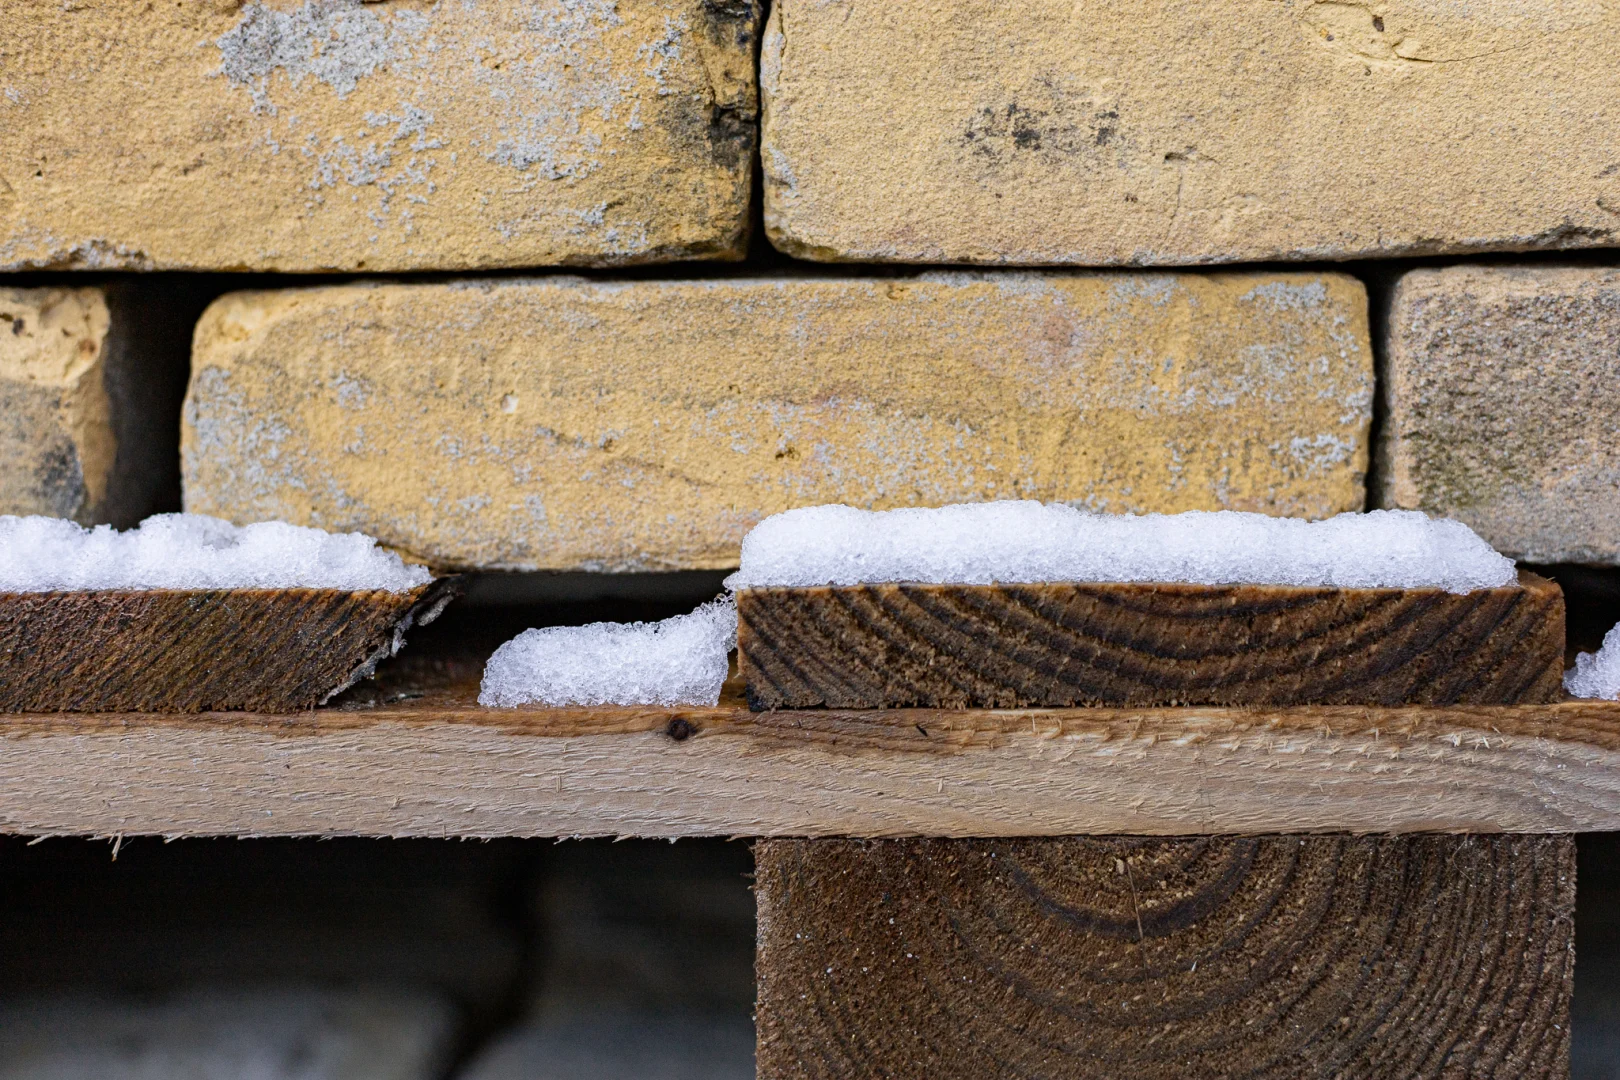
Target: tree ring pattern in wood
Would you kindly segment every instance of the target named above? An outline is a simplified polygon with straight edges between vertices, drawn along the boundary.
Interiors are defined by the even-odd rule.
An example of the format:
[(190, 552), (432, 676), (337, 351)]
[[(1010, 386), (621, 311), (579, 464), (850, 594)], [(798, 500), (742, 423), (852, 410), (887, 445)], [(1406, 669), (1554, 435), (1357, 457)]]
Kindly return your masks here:
[(1517, 704), (1554, 702), (1562, 697), (1564, 603), (1557, 584), (1526, 573), (1519, 585), (1455, 595), (1438, 589), (1347, 589), (1285, 586), (1076, 583), (1009, 585), (878, 584), (856, 586), (746, 589), (739, 593), (739, 664), (753, 708), (1002, 708), (1071, 706)]
[(1283, 1078), (1566, 1077), (1573, 948), (1574, 852), (1570, 837), (1462, 836), (1355, 837), (1320, 835), (1192, 839), (1076, 838), (1002, 840), (771, 840), (757, 845), (759, 912), (759, 1075), (766, 1080), (838, 1077), (949, 1078)]
[(407, 592), (316, 589), (148, 590), (96, 590), (77, 592), (0, 593), (0, 712), (127, 712), (188, 713), (229, 710), (287, 712), (312, 708), (371, 672), (380, 660), (397, 652), (409, 627), (432, 620), (459, 589), (454, 578), (442, 578)]

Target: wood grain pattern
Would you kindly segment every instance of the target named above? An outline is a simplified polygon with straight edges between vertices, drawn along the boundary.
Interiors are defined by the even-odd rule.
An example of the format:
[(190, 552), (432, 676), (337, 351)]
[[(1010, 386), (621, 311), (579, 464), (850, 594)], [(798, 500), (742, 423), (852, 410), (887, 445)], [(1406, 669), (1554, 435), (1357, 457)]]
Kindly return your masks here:
[(1353, 1078), (1363, 1080), (1567, 1078), (1573, 961), (1574, 845), (1570, 837), (1270, 837), (1249, 838), (851, 841), (774, 839), (755, 846), (759, 924), (758, 1075), (764, 1080), (876, 1077), (911, 1080), (996, 1077), (1148, 1080)]
[(1527, 573), (1519, 585), (1458, 595), (1435, 589), (1356, 589), (1150, 584), (927, 585), (909, 584), (743, 590), (739, 595), (739, 666), (754, 708), (1000, 708), (1099, 705), (1510, 704), (1556, 701), (1562, 692), (1564, 602), (1557, 584)]
[(1120, 833), (1170, 835), (1324, 831), (1560, 832), (1620, 829), (1620, 704), (1594, 701), (1518, 707), (1374, 708), (788, 711), (752, 713), (739, 703), (714, 708), (480, 709), (464, 693), (391, 689), (375, 707), (280, 714), (0, 716), (0, 831), (27, 834), (498, 836), (1039, 836)]
[(0, 594), (0, 712), (194, 712), (229, 709), (283, 711), (311, 708), (370, 672), (379, 660), (394, 653), (412, 623), (430, 621), (453, 595), (453, 585), (445, 579), (406, 593), (320, 589), (264, 590), (126, 590)]

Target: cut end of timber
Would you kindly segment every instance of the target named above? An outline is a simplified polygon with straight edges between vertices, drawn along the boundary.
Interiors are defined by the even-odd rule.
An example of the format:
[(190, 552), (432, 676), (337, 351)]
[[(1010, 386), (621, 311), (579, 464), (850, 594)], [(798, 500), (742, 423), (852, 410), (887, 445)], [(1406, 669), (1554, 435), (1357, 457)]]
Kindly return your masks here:
[(757, 844), (759, 1075), (777, 1080), (846, 1076), (927, 1077), (933, 1080), (1013, 1075), (1029, 1080), (1354, 1077), (1375, 1080), (1455, 1077), (1542, 1080), (1569, 1077), (1569, 1018), (1574, 960), (1575, 851), (1572, 837), (1268, 837), (1191, 839), (1095, 838), (876, 841), (775, 839)]
[(312, 589), (262, 590), (119, 590), (0, 594), (0, 662), (6, 674), (0, 689), (0, 712), (122, 712), (189, 713), (226, 710), (289, 712), (312, 708), (371, 673), (379, 661), (399, 651), (409, 627), (431, 621), (458, 592), (457, 578), (442, 578), (407, 592)]
[(1564, 599), (1558, 584), (1526, 572), (1515, 585), (1455, 595), (1440, 589), (1358, 589), (1240, 585), (1061, 583), (1025, 585), (948, 585), (906, 584), (746, 589), (739, 592), (739, 663), (751, 708), (1042, 708), (1080, 706), (1537, 704), (1561, 700), (1564, 647)]

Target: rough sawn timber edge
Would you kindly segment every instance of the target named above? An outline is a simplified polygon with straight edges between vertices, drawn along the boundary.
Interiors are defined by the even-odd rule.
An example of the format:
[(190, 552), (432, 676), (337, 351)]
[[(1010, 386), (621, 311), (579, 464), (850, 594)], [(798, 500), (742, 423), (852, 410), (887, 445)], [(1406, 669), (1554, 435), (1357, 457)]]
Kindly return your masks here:
[(322, 704), (374, 672), (379, 662), (398, 653), (411, 626), (431, 623), (460, 590), (457, 577), (444, 577), (402, 592), (327, 588), (127, 589), (0, 593), (0, 710), (26, 715), (46, 713), (201, 713), (224, 709), (288, 711)]
[(1358, 1080), (1568, 1080), (1576, 889), (1575, 840), (1567, 836), (1283, 836), (1265, 837), (1078, 837), (972, 840), (765, 840), (757, 843), (759, 1077), (774, 1080), (870, 1076), (956, 1080), (1015, 1075), (1023, 1080), (1294, 1080), (1354, 1077)]
[(967, 708), (1345, 705), (1495, 705), (1552, 703), (1563, 698), (1565, 602), (1558, 584), (1526, 571), (1514, 585), (1456, 593), (1437, 588), (1370, 588), (1086, 582), (983, 584), (886, 583), (842, 586), (744, 588), (738, 592), (739, 667), (755, 708)]
[(0, 716), (0, 831), (30, 835), (723, 836), (973, 836), (1255, 834), (1273, 832), (1566, 832), (1620, 829), (1620, 703), (1572, 702), (1538, 706), (1103, 709), (749, 713), (744, 707), (485, 710), (439, 694), (403, 706), (284, 714)]

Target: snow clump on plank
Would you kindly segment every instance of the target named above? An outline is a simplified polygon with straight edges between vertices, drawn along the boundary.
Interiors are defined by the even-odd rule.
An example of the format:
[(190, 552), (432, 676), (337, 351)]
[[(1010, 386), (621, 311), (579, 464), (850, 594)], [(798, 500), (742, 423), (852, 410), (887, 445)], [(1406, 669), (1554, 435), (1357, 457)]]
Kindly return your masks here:
[(240, 527), (216, 518), (190, 514), (162, 514), (146, 519), (137, 529), (121, 532), (104, 525), (90, 529), (60, 518), (0, 516), (0, 592), (175, 589), (188, 590), (319, 588), (358, 591), (405, 592), (432, 581), (425, 567), (405, 564), (397, 554), (379, 548), (375, 540), (360, 533), (335, 534), (280, 522), (263, 522)]
[(1115, 582), (1321, 586), (1352, 588), (1439, 588), (1456, 594), (1515, 583), (1515, 566), (1460, 521), (1431, 519), (1415, 510), (1348, 513), (1317, 522), (1232, 511), (1137, 515), (1109, 515), (1031, 501), (1005, 501), (873, 512), (836, 504), (796, 509), (765, 519), (744, 538), (739, 570), (726, 581), (729, 588), (871, 584), (891, 582), (962, 584), (1061, 582)]
[(1598, 653), (1581, 653), (1577, 656), (1574, 668), (1564, 674), (1564, 684), (1566, 691), (1575, 698), (1620, 700), (1620, 625), (1616, 625), (1606, 635)]
[(535, 704), (551, 706), (643, 705), (716, 705), (729, 669), (728, 653), (735, 647), (737, 622), (735, 602), (728, 595), (704, 605), (694, 612), (653, 623), (598, 623), (573, 627), (551, 627), (527, 630), (495, 651), (486, 665), (479, 700), (481, 705), (499, 707)]

